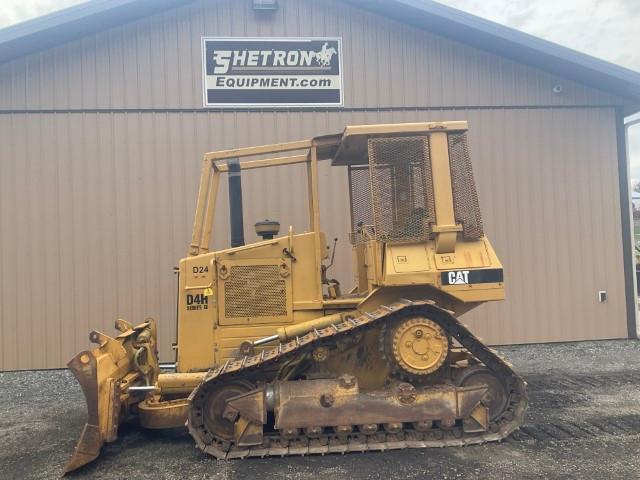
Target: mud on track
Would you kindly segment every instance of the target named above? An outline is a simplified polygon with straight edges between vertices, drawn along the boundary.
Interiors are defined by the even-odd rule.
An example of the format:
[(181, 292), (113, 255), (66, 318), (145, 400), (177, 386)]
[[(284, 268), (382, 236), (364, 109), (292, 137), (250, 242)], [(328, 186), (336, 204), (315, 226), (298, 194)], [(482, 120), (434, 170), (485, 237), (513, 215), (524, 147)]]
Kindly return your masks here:
[[(500, 349), (529, 383), (530, 406), (524, 427), (501, 444), (430, 450), (411, 450), (377, 453), (260, 459), (223, 462), (202, 455), (194, 446), (190, 437), (140, 430), (134, 423), (122, 426), (120, 440), (104, 448), (102, 456), (94, 463), (76, 472), (71, 478), (208, 478), (221, 479), (277, 477), (290, 479), (347, 478), (382, 478), (391, 479), (420, 478), (524, 478), (640, 478), (640, 342), (622, 340), (565, 344), (504, 347)], [(85, 407), (81, 392), (68, 372), (64, 371), (0, 373), (0, 478), (58, 478), (85, 420)]]

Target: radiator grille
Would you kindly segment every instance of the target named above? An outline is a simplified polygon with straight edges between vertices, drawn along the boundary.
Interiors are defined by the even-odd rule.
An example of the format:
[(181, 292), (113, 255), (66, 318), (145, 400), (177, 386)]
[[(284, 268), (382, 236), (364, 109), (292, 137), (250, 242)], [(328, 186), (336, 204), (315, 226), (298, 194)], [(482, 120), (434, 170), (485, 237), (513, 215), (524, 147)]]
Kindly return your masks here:
[(225, 283), (225, 318), (251, 317), (287, 316), (286, 287), (285, 279), (279, 276), (279, 265), (253, 265), (249, 266), (231, 266), (229, 276)]
[(467, 134), (449, 134), (448, 138), (454, 208), (455, 220), (463, 226), (463, 238), (471, 240), (476, 240), (483, 236), (483, 226), (476, 187), (474, 180), (472, 168), (467, 142)]

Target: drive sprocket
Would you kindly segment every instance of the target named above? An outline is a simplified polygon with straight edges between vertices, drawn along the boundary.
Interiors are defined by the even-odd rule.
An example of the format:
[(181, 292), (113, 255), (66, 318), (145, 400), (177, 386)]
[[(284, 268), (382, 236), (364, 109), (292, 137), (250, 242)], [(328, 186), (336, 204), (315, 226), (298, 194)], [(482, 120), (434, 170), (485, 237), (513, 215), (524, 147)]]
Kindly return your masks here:
[(451, 340), (443, 328), (434, 321), (425, 317), (411, 316), (397, 318), (384, 327), (381, 333), (381, 340), (385, 356), (392, 371), (406, 378), (423, 379), (437, 372), (447, 365), (451, 344)]

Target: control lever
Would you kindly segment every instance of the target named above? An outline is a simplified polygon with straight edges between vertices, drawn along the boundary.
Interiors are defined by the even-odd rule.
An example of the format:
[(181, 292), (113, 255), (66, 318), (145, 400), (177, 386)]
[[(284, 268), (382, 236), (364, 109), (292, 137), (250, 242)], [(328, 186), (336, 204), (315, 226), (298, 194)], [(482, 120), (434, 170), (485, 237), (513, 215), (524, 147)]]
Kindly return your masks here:
[[(322, 264), (321, 268), (322, 278), (322, 283), (328, 286), (328, 294), (329, 298), (336, 298), (341, 295), (339, 282), (335, 279), (327, 279), (327, 271), (331, 268), (334, 263), (336, 249), (338, 238), (336, 237), (333, 242), (333, 251), (331, 255), (330, 263), (327, 265)], [(328, 250), (331, 247), (327, 247)]]
[[(339, 238), (335, 237), (333, 243), (333, 251), (331, 255), (331, 259), (329, 264), (325, 267), (325, 272), (329, 270), (329, 268), (331, 268), (334, 263), (335, 254), (336, 250), (336, 247), (338, 239)], [(328, 250), (331, 247), (327, 247)]]

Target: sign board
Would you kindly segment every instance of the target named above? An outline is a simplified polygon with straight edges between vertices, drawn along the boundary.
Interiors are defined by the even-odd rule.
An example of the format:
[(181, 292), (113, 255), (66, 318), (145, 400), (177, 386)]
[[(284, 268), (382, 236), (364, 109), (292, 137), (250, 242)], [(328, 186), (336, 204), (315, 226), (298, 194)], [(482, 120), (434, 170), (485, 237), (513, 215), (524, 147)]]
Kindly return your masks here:
[(343, 102), (342, 91), (342, 51), (341, 38), (223, 38), (203, 37), (202, 42), (204, 107), (221, 108), (256, 107), (292, 107), (341, 106)]

